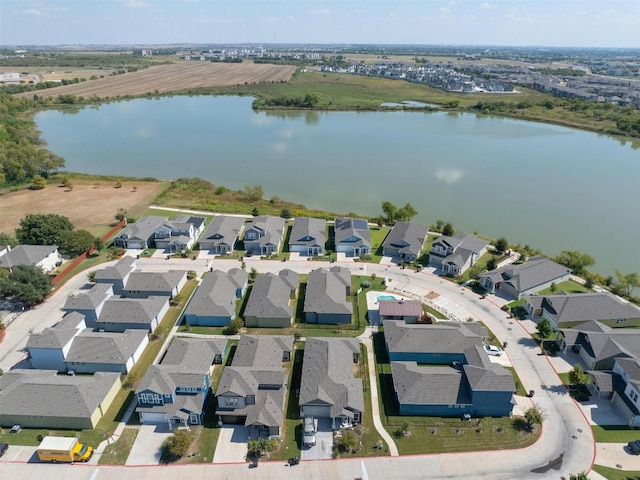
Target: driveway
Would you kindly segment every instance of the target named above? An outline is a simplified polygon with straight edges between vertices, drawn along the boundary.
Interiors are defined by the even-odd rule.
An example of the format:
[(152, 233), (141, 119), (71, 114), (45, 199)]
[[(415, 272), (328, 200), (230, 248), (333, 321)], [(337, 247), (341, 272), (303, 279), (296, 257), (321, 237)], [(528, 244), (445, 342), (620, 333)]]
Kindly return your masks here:
[(318, 430), (316, 434), (316, 445), (308, 447), (303, 445), (301, 449), (301, 460), (313, 460), (332, 459), (333, 436), (333, 432), (330, 419), (326, 418), (318, 418)]
[(248, 429), (241, 425), (224, 425), (221, 429), (213, 459), (213, 463), (229, 463), (246, 462), (246, 458), (248, 445)]
[(602, 398), (595, 400), (593, 396), (586, 402), (577, 402), (584, 413), (585, 416), (591, 425), (620, 425), (627, 426), (628, 422), (618, 411), (614, 406), (612, 402), (606, 398)]
[(166, 424), (160, 424), (158, 425), (141, 425), (136, 440), (126, 461), (126, 465), (156, 465), (160, 463), (162, 445), (166, 438), (173, 435)]
[[(640, 455), (631, 455), (626, 449), (626, 443), (596, 443), (596, 464), (627, 471), (640, 471)], [(640, 439), (640, 432), (638, 436)]]

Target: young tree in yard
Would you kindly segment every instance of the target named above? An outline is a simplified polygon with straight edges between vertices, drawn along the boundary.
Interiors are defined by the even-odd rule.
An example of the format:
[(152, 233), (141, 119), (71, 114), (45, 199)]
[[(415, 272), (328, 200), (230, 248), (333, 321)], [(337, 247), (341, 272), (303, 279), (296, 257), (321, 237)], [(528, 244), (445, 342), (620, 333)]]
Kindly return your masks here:
[(570, 268), (575, 275), (582, 275), (586, 270), (586, 268), (595, 264), (595, 259), (589, 255), (578, 251), (563, 250), (560, 255), (556, 257), (555, 261)]
[(442, 235), (447, 236), (453, 236), (455, 233), (455, 231), (452, 224), (451, 223), (447, 223), (443, 226), (442, 231)]
[(290, 210), (288, 208), (284, 208), (281, 210), (280, 217), (287, 219), (291, 218), (292, 215)]
[(95, 239), (91, 233), (86, 230), (81, 229), (79, 230), (75, 230), (70, 233), (65, 244), (62, 248), (71, 255), (78, 255), (86, 251), (94, 245)]
[(114, 216), (115, 219), (119, 221), (126, 219), (127, 215), (127, 209), (123, 208), (118, 208), (117, 212)]
[(230, 321), (230, 322), (228, 326), (224, 329), (223, 333), (226, 335), (236, 335), (244, 325), (243, 320), (237, 317)]
[(553, 328), (550, 321), (546, 318), (541, 318), (538, 322), (536, 328), (538, 335), (541, 340), (547, 338), (551, 336), (553, 332)]
[(502, 254), (503, 253), (509, 248), (509, 245), (507, 239), (503, 237), (499, 237), (501, 238), (497, 239), (496, 244), (495, 246), (497, 251)]
[(33, 305), (40, 303), (49, 295), (52, 289), (51, 278), (41, 268), (33, 266), (16, 266), (12, 270), (6, 277), (0, 281), (0, 295), (8, 297), (14, 297), (20, 301)]
[(532, 425), (541, 425), (545, 417), (543, 409), (537, 404), (535, 404), (531, 407), (525, 411), (525, 419), (528, 424)]
[(498, 261), (497, 257), (493, 256), (488, 260), (487, 265), (487, 270), (493, 270), (497, 268)]
[(627, 295), (631, 295), (632, 291), (637, 287), (640, 287), (640, 277), (638, 273), (634, 273), (624, 274), (621, 270), (616, 269), (616, 274), (618, 281), (616, 285), (616, 288), (622, 291)]
[(575, 364), (573, 369), (569, 373), (569, 380), (571, 384), (578, 385), (584, 385), (587, 380), (587, 375), (583, 368), (580, 364)]
[(168, 453), (174, 456), (180, 457), (184, 456), (187, 452), (190, 446), (193, 441), (193, 433), (188, 430), (176, 430), (173, 436), (169, 437), (167, 440), (166, 446)]
[(51, 245), (64, 246), (70, 233), (74, 230), (74, 226), (67, 217), (55, 214), (27, 214), (20, 222), (20, 227), (15, 230), (16, 237), (20, 244), (41, 245)]
[(358, 441), (354, 433), (349, 431), (342, 432), (339, 445), (340, 445), (342, 449), (348, 453), (350, 453), (354, 451), (357, 445)]

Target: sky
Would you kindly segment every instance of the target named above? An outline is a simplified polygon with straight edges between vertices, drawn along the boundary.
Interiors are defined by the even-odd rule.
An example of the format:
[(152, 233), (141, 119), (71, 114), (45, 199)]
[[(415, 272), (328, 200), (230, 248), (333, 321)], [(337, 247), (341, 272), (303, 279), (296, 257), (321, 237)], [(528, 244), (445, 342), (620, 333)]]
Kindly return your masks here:
[(184, 43), (205, 43), (266, 44), (271, 43), (477, 45), (598, 47), (640, 47), (640, 0), (465, 0), (451, 1), (429, 0), (333, 0), (327, 1), (297, 0), (0, 0), (0, 45), (129, 44), (150, 45)]

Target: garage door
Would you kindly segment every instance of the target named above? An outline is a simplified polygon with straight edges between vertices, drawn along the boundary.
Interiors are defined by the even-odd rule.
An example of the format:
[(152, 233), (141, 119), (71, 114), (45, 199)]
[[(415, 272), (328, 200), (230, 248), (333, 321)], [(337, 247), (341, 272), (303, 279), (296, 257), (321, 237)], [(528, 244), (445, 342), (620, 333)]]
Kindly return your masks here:
[(303, 416), (312, 416), (318, 418), (326, 418), (330, 417), (330, 406), (323, 406), (305, 405), (302, 409)]
[(147, 424), (154, 424), (167, 423), (166, 415), (163, 413), (159, 413), (141, 412), (141, 422)]
[(246, 418), (242, 416), (222, 415), (221, 418), (222, 423), (228, 425), (233, 424), (240, 425), (244, 425)]

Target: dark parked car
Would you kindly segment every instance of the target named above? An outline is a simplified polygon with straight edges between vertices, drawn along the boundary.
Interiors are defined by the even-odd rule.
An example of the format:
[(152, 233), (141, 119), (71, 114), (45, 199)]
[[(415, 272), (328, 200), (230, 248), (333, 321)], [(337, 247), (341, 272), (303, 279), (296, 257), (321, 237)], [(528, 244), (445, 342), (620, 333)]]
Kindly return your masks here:
[(8, 444), (3, 442), (4, 443), (0, 443), (0, 457), (2, 457), (4, 455), (8, 448)]
[(640, 439), (638, 440), (627, 443), (627, 447), (630, 453), (636, 455), (640, 455)]

